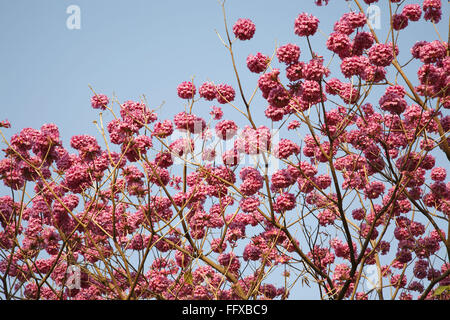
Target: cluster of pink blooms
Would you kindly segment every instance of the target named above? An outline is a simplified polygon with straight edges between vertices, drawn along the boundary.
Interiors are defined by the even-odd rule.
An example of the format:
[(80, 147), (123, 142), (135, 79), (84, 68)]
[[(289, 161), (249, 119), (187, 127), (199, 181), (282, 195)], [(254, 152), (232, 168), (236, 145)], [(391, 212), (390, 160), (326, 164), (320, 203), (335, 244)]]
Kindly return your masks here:
[(255, 24), (249, 19), (241, 18), (236, 21), (233, 27), (233, 31), (236, 37), (241, 40), (248, 40), (252, 39), (255, 33), (256, 29)]
[[(208, 101), (211, 101), (217, 98), (217, 102), (221, 104), (225, 104), (234, 101), (235, 95), (234, 88), (227, 84), (220, 84), (216, 85), (210, 82), (206, 82), (201, 85), (199, 89), (199, 93), (200, 97)], [(198, 91), (193, 83), (194, 82), (186, 81), (180, 84), (177, 89), (178, 96), (183, 99), (193, 99)]]
[[(322, 292), (330, 297), (368, 299), (370, 294), (362, 291), (364, 266), (375, 266), (385, 286), (394, 288), (400, 299), (435, 298), (433, 285), (448, 286), (450, 282), (448, 257), (441, 258), (448, 237), (441, 222), (450, 219), (450, 183), (446, 182), (446, 165), (434, 155), (450, 143), (445, 134), (450, 130), (450, 116), (442, 115), (450, 106), (447, 88), (450, 70), (447, 44), (437, 40), (416, 42), (410, 51), (401, 52), (395, 43), (380, 43), (365, 27), (368, 19), (363, 12), (348, 12), (335, 22), (325, 44), (331, 55), (336, 55), (343, 78), (331, 73), (324, 58), (311, 51), (311, 59), (300, 61), (302, 45), (291, 43), (278, 47), (274, 61), (261, 52), (248, 55), (244, 63), (250, 72), (258, 74), (257, 89), (268, 104), (266, 108), (248, 106), (251, 111), (263, 113), (271, 125), (246, 125), (240, 129), (237, 121), (224, 118), (237, 94), (231, 85), (205, 82), (197, 88), (192, 81), (184, 81), (177, 86), (178, 97), (192, 104), (215, 101), (224, 107), (210, 106), (208, 122), (199, 109), (186, 108), (168, 119), (162, 119), (144, 103), (130, 100), (118, 105), (121, 112), (105, 125), (104, 140), (83, 134), (73, 136), (66, 149), (55, 124), (45, 124), (40, 129), (26, 128), (11, 136), (0, 160), (0, 178), (13, 194), (0, 197), (0, 272), (4, 279), (14, 279), (11, 290), (29, 299), (112, 299), (129, 297), (147, 299), (241, 299), (248, 296), (264, 299), (287, 298), (290, 290), (266, 282), (263, 272), (280, 266), (288, 274), (302, 268), (317, 280)], [(421, 19), (438, 23), (442, 16), (441, 0), (424, 0), (422, 6), (390, 0), (399, 7), (392, 19), (392, 28), (399, 32)], [(400, 53), (422, 65), (417, 70), (417, 86), (389, 82), (387, 71), (399, 65)], [(300, 13), (294, 21), (293, 32), (304, 45), (319, 30), (319, 19), (309, 13)], [(255, 24), (249, 19), (239, 19), (231, 29), (238, 40), (251, 40), (255, 33)], [(309, 129), (300, 142), (287, 136), (277, 140), (270, 128), (276, 122), (291, 135)], [(95, 94), (90, 100), (92, 109), (113, 110), (107, 95)], [(71, 266), (81, 266), (78, 288), (68, 287), (68, 271)], [(142, 268), (129, 267), (135, 262), (122, 263), (122, 257), (148, 257)], [(375, 83), (384, 89), (371, 105), (367, 100), (367, 94)], [(207, 144), (214, 133), (222, 143), (232, 146), (219, 155), (217, 146)], [(257, 165), (241, 164), (241, 155), (260, 159)], [(273, 160), (281, 166), (268, 174)], [(6, 120), (0, 122), (0, 128), (10, 128), (11, 124)], [(328, 1), (316, 1), (317, 6), (327, 5)], [(379, 0), (363, 0), (368, 5)], [(276, 59), (281, 66), (271, 68)]]

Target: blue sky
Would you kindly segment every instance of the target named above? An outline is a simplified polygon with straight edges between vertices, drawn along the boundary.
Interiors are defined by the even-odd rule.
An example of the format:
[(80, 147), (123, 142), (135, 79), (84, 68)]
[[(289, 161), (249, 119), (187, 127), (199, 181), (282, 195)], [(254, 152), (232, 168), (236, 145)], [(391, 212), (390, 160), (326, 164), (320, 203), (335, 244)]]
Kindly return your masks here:
[[(219, 40), (215, 30), (224, 35), (223, 19), (219, 3), (214, 0), (171, 1), (125, 0), (120, 1), (100, 0), (17, 0), (0, 2), (0, 40), (2, 44), (0, 55), (0, 120), (9, 119), (13, 128), (4, 132), (9, 136), (25, 127), (39, 128), (43, 123), (54, 123), (58, 125), (65, 146), (69, 145), (70, 137), (76, 134), (90, 134), (98, 136), (93, 120), (97, 120), (97, 111), (90, 107), (91, 85), (97, 93), (115, 94), (121, 102), (128, 100), (139, 100), (142, 95), (146, 96), (151, 108), (155, 108), (165, 101), (161, 118), (167, 118), (183, 110), (183, 101), (176, 96), (176, 88), (179, 83), (194, 77), (197, 86), (207, 80), (228, 83), (237, 88), (228, 53)], [(347, 2), (340, 0), (331, 0), (327, 7), (316, 7), (311, 0), (280, 0), (276, 1), (260, 0), (228, 0), (226, 6), (230, 28), (238, 18), (250, 18), (256, 23), (256, 35), (251, 41), (237, 42), (234, 47), (238, 66), (246, 93), (251, 93), (256, 86), (257, 76), (248, 71), (245, 64), (246, 57), (259, 51), (268, 55), (272, 54), (276, 46), (292, 42), (300, 45), (302, 52), (301, 60), (309, 60), (310, 56), (304, 39), (297, 37), (293, 31), (294, 19), (303, 11), (315, 14), (320, 20), (320, 29), (325, 33), (330, 33), (334, 23), (343, 13), (348, 11)], [(409, 60), (409, 47), (416, 41), (438, 39), (431, 23), (412, 23), (400, 37), (400, 50)], [(81, 30), (69, 30), (66, 26), (67, 15), (66, 8), (70, 5), (78, 5), (81, 10)], [(268, 104), (257, 95), (254, 105), (256, 124), (269, 124), (262, 113)], [(449, 8), (443, 0), (443, 20), (436, 26), (445, 40), (448, 36)], [(388, 30), (386, 10), (386, 1), (379, 1), (383, 13), (379, 39), (384, 39)], [(311, 41), (316, 52), (323, 52), (326, 37), (319, 32)], [(202, 102), (194, 112), (206, 118), (211, 104)], [(239, 118), (235, 110), (224, 107), (225, 118)], [(339, 66), (335, 63), (331, 71), (337, 71)], [(406, 3), (420, 3), (423, 1), (406, 1)], [(310, 297), (307, 292), (299, 297)]]
[[(229, 57), (214, 30), (224, 34), (221, 10), (217, 1), (211, 0), (179, 1), (151, 1), (141, 0), (119, 1), (93, 0), (46, 0), (32, 1), (18, 0), (0, 2), (0, 38), (3, 48), (0, 54), (0, 93), (1, 97), (0, 118), (8, 118), (13, 125), (13, 131), (28, 126), (38, 128), (44, 123), (53, 122), (59, 126), (64, 137), (69, 137), (80, 132), (95, 133), (95, 126), (91, 123), (98, 115), (90, 108), (89, 99), (92, 94), (88, 85), (92, 85), (96, 91), (109, 95), (116, 94), (120, 101), (137, 99), (145, 94), (151, 107), (158, 106), (165, 100), (164, 112), (173, 114), (180, 110), (183, 102), (176, 95), (176, 87), (180, 82), (194, 77), (197, 84), (209, 79), (218, 82), (226, 82), (235, 85)], [(300, 12), (306, 11), (317, 15), (321, 21), (320, 27), (326, 34), (331, 31), (333, 22), (343, 13), (347, 11), (347, 2), (332, 0), (327, 7), (315, 7), (312, 0), (304, 1), (281, 0), (276, 2), (263, 0), (249, 0), (243, 1), (229, 0), (226, 6), (230, 26), (240, 17), (248, 17), (255, 22), (257, 29), (254, 39), (244, 42), (238, 42), (235, 46), (237, 62), (247, 92), (251, 92), (256, 84), (257, 77), (246, 70), (245, 59), (249, 53), (260, 51), (266, 54), (272, 54), (276, 44), (281, 45), (291, 41), (300, 45), (303, 59), (309, 58), (305, 42), (293, 33), (293, 21)], [(412, 23), (401, 38), (405, 43), (421, 39), (437, 39), (431, 24)], [(81, 8), (81, 30), (69, 30), (66, 26), (66, 8), (73, 3)], [(324, 48), (325, 36), (318, 34), (312, 40), (314, 48)], [(438, 26), (445, 38), (448, 9), (444, 4), (444, 19)], [(386, 27), (378, 31), (381, 35), (387, 31)], [(225, 110), (230, 113), (233, 118), (233, 110)], [(267, 106), (260, 104), (261, 111)], [(197, 110), (201, 115), (205, 110)]]

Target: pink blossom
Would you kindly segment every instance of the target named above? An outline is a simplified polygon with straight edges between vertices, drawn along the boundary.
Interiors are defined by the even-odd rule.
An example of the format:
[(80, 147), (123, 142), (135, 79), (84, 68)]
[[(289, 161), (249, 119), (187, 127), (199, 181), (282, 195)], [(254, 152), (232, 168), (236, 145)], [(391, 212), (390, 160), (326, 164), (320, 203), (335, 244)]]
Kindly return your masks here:
[(243, 40), (250, 40), (254, 36), (256, 29), (255, 24), (249, 19), (239, 18), (236, 22), (233, 27), (233, 32), (238, 39)]
[(350, 76), (360, 76), (364, 73), (366, 68), (369, 64), (369, 62), (367, 58), (362, 56), (352, 56), (354, 57), (350, 57), (344, 58), (341, 64), (341, 70), (345, 77), (350, 78), (352, 77)]
[(238, 128), (235, 122), (231, 120), (224, 120), (216, 124), (215, 130), (218, 137), (224, 140), (228, 140), (234, 137), (236, 134)]
[(385, 188), (384, 184), (382, 182), (374, 181), (367, 185), (366, 186), (364, 191), (366, 196), (370, 199), (375, 199), (379, 197), (381, 193), (383, 193)]
[(302, 99), (308, 102), (312, 103), (317, 101), (321, 95), (321, 92), (319, 83), (315, 81), (311, 80), (306, 80), (303, 84), (302, 88), (303, 90), (302, 95)]
[(248, 69), (252, 72), (256, 73), (260, 73), (264, 71), (267, 67), (270, 60), (267, 56), (259, 52), (255, 55), (250, 54), (247, 58), (246, 61)]
[(437, 168), (433, 168), (431, 172), (431, 179), (435, 181), (444, 181), (446, 177), (446, 169), (441, 167), (435, 167)]
[(282, 193), (276, 198), (274, 206), (274, 210), (281, 213), (282, 212), (289, 211), (295, 208), (296, 204), (295, 194), (284, 192), (286, 193)]
[(397, 30), (401, 30), (407, 27), (408, 25), (408, 17), (402, 13), (400, 14), (394, 14), (392, 18), (392, 21), (393, 29), (399, 31)]
[(219, 104), (225, 104), (234, 101), (235, 96), (235, 92), (233, 88), (229, 85), (225, 84), (218, 84), (216, 88), (216, 98)]
[(177, 129), (185, 131), (188, 131), (192, 133), (198, 133), (202, 132), (206, 128), (206, 124), (205, 120), (193, 114), (189, 114), (184, 111), (181, 112), (175, 115), (174, 120), (175, 125)]
[(183, 99), (192, 99), (196, 93), (196, 88), (194, 84), (192, 82), (188, 81), (183, 81), (177, 88), (178, 96)]
[(300, 125), (301, 125), (299, 121), (295, 120), (291, 120), (293, 121), (289, 122), (288, 126), (288, 130), (294, 130), (300, 127)]
[(300, 56), (300, 49), (297, 45), (290, 43), (289, 44), (282, 46), (277, 49), (277, 54), (276, 52), (279, 61), (288, 65), (298, 62), (298, 60)]
[(289, 139), (281, 139), (278, 145), (275, 146), (273, 152), (274, 156), (280, 159), (285, 159), (294, 154), (296, 154), (300, 153), (300, 147)]
[(402, 11), (402, 15), (406, 16), (410, 21), (418, 21), (420, 18), (422, 13), (420, 5), (416, 4), (408, 4), (406, 5), (405, 5)]
[(91, 99), (91, 104), (92, 108), (97, 109), (105, 110), (108, 104), (109, 104), (109, 100), (107, 96), (103, 94), (95, 94)]
[(6, 119), (1, 121), (0, 122), (0, 128), (10, 128), (11, 126), (10, 122)]
[(393, 54), (392, 44), (383, 44), (379, 43), (381, 44), (376, 44), (370, 48), (369, 52), (368, 53), (369, 59), (371, 63), (377, 66), (385, 67), (390, 65), (394, 57)]
[(271, 90), (276, 87), (279, 86), (279, 81), (278, 77), (280, 73), (280, 69), (273, 69), (272, 71), (267, 73), (263, 74), (259, 77), (258, 84), (259, 89), (262, 91), (264, 99), (265, 98), (267, 98)]
[(165, 120), (161, 122), (157, 122), (154, 126), (152, 134), (152, 136), (155, 136), (161, 138), (165, 138), (169, 136), (173, 133), (173, 125), (172, 121), (168, 120)]
[(350, 56), (351, 52), (351, 43), (350, 39), (346, 34), (338, 32), (334, 32), (329, 35), (329, 36), (326, 43), (328, 49), (333, 52), (339, 55), (339, 57), (344, 58)]
[(441, 1), (439, 0), (424, 0), (423, 4), (424, 18), (425, 20), (435, 22), (433, 23), (438, 23), (441, 19), (442, 12), (441, 9)]
[(247, 213), (256, 211), (258, 208), (260, 204), (260, 202), (258, 198), (256, 197), (248, 197), (243, 199), (242, 199), (240, 203), (240, 207), (242, 210), (243, 211)]
[(286, 69), (286, 77), (291, 81), (295, 81), (299, 80), (303, 77), (303, 73), (304, 63), (302, 62), (298, 62), (296, 63), (290, 64)]
[(299, 36), (311, 36), (315, 34), (318, 28), (319, 20), (315, 17), (313, 15), (309, 15), (306, 13), (302, 13), (296, 18), (294, 27), (295, 33)]
[(268, 96), (267, 100), (270, 104), (272, 106), (281, 108), (286, 106), (289, 104), (290, 100), (291, 99), (288, 91), (281, 86), (277, 86), (271, 90)]
[(337, 218), (336, 214), (333, 209), (327, 209), (320, 211), (317, 217), (318, 217), (319, 224), (322, 226), (330, 225), (334, 223), (335, 219)]
[(204, 82), (199, 88), (199, 93), (200, 97), (201, 97), (208, 101), (214, 100), (216, 97), (216, 88), (214, 84), (210, 82)]

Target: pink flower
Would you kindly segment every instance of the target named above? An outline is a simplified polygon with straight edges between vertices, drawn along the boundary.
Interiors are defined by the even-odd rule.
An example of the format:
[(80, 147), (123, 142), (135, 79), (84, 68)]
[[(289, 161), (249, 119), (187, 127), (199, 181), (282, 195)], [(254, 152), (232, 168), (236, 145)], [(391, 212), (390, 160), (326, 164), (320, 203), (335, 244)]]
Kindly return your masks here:
[(439, 61), (443, 59), (446, 55), (446, 46), (439, 41), (437, 40), (428, 43), (420, 42), (415, 44), (414, 48), (417, 50), (413, 52), (413, 55), (418, 52), (418, 57), (422, 62), (427, 63), (434, 63)]
[(242, 199), (240, 202), (240, 208), (241, 208), (243, 212), (248, 213), (253, 212), (257, 210), (260, 204), (260, 202), (258, 198), (256, 197), (249, 197)]
[(427, 44), (429, 42), (423, 41), (417, 41), (412, 47), (410, 51), (411, 51), (412, 56), (417, 59), (420, 59), (420, 52), (423, 46)]
[(294, 130), (300, 127), (300, 125), (301, 125), (299, 121), (295, 120), (291, 120), (293, 121), (289, 122), (288, 127), (287, 126), (288, 130)]
[(256, 73), (260, 73), (264, 71), (267, 67), (270, 60), (270, 58), (266, 56), (259, 52), (255, 55), (249, 55), (246, 60), (247, 66), (250, 71)]
[(382, 192), (383, 194), (385, 187), (383, 183), (378, 181), (374, 181), (367, 185), (366, 186), (364, 191), (366, 196), (370, 199), (375, 199), (379, 197)]
[(365, 215), (365, 213), (364, 209), (360, 208), (356, 209), (355, 208), (352, 212), (352, 215), (353, 219), (357, 220), (361, 220), (364, 219)]
[(302, 99), (307, 102), (314, 103), (318, 102), (318, 99), (319, 101), (321, 95), (321, 91), (319, 83), (316, 81), (311, 80), (307, 80), (303, 83), (302, 90), (303, 88), (302, 95)]
[(215, 130), (218, 137), (224, 140), (228, 140), (234, 137), (236, 134), (238, 128), (235, 122), (231, 120), (224, 120), (216, 124)]
[(234, 148), (231, 149), (226, 151), (222, 154), (222, 160), (225, 165), (230, 166), (235, 166), (239, 164), (240, 158), (240, 154), (238, 150)]
[(296, 199), (294, 194), (285, 192), (279, 195), (276, 199), (274, 205), (274, 210), (279, 213), (287, 211), (289, 211), (295, 208), (296, 204)]
[(338, 281), (343, 281), (349, 279), (350, 272), (350, 268), (348, 265), (344, 264), (339, 264), (335, 266), (333, 277), (333, 280)]
[(285, 114), (285, 111), (281, 108), (276, 107), (271, 105), (269, 105), (266, 109), (264, 113), (266, 117), (270, 119), (275, 122), (282, 120)]
[(219, 255), (218, 260), (219, 264), (227, 268), (231, 273), (237, 273), (240, 267), (240, 263), (239, 260), (233, 252), (229, 252), (231, 253), (223, 253)]
[(177, 88), (178, 96), (183, 99), (192, 99), (196, 93), (196, 88), (194, 84), (192, 82), (188, 81), (183, 81)]
[(323, 189), (324, 189), (328, 188), (331, 184), (331, 177), (328, 175), (320, 175), (316, 177), (315, 176), (314, 181), (318, 187), (318, 188)]
[(284, 88), (281, 85), (276, 87), (271, 90), (267, 99), (267, 100), (272, 106), (282, 108), (288, 105), (290, 101), (291, 98), (289, 92)]
[(192, 133), (199, 133), (203, 131), (206, 127), (206, 123), (205, 120), (192, 114), (189, 114), (184, 111), (181, 112), (175, 115), (174, 120), (175, 125), (177, 129), (181, 130), (185, 131), (184, 130), (188, 131)]
[(295, 180), (287, 169), (280, 169), (273, 173), (272, 178), (271, 176), (272, 187), (276, 189), (279, 189), (286, 188), (294, 184), (296, 180)]
[(402, 15), (406, 16), (410, 21), (418, 21), (420, 18), (422, 13), (421, 8), (419, 4), (408, 4), (407, 6), (406, 4), (402, 11)]
[(360, 76), (364, 73), (366, 68), (369, 64), (369, 62), (367, 58), (362, 56), (354, 56), (350, 57), (344, 58), (341, 64), (341, 70), (343, 74), (345, 77), (350, 78), (353, 76)]
[(392, 20), (393, 29), (396, 30), (401, 30), (407, 27), (408, 23), (408, 18), (406, 15), (402, 14), (394, 14)]
[(301, 79), (303, 74), (304, 63), (302, 62), (298, 62), (290, 65), (286, 68), (286, 77), (291, 81), (296, 81)]
[(156, 136), (160, 138), (165, 138), (169, 136), (173, 133), (174, 129), (173, 130), (173, 125), (172, 121), (168, 120), (164, 120), (164, 121), (156, 123), (153, 129), (152, 136)]
[(227, 245), (226, 241), (222, 241), (222, 239), (218, 238), (211, 240), (211, 249), (214, 251), (212, 252), (221, 253), (226, 250), (227, 246)]
[(350, 12), (345, 14), (345, 18), (352, 29), (360, 28), (364, 27), (365, 24), (367, 19), (365, 14), (360, 12)]
[(300, 147), (289, 139), (281, 139), (278, 145), (275, 146), (273, 152), (274, 156), (280, 159), (286, 159), (291, 155), (300, 153)]
[(238, 39), (243, 40), (250, 40), (254, 35), (256, 30), (255, 25), (250, 19), (247, 19), (239, 18), (233, 27), (233, 32)]
[(220, 107), (212, 106), (211, 108), (210, 115), (212, 115), (214, 120), (220, 120), (223, 116), (223, 112), (221, 108)]
[(368, 82), (372, 82), (376, 83), (385, 80), (386, 72), (386, 70), (382, 67), (370, 65), (366, 66), (364, 71), (362, 75), (361, 74), (362, 79)]
[(279, 62), (281, 62), (289, 65), (298, 62), (298, 60), (300, 56), (300, 49), (297, 45), (290, 43), (289, 44), (282, 46), (277, 49), (277, 55)]
[(303, 77), (307, 80), (311, 80), (315, 81), (320, 82), (323, 78), (328, 76), (330, 72), (330, 70), (323, 65), (324, 61), (323, 58), (313, 58), (306, 64), (305, 65), (303, 69)]
[(393, 275), (391, 278), (390, 282), (394, 287), (398, 287), (401, 288), (405, 287), (407, 283), (407, 279), (405, 275), (403, 274), (399, 275)]
[(324, 5), (328, 5), (329, 0), (315, 0), (315, 4), (318, 6), (322, 6), (324, 3)]
[(342, 33), (348, 35), (349, 35), (354, 32), (354, 29), (349, 22), (347, 18), (348, 13), (346, 14), (344, 14), (339, 20), (335, 22), (333, 29), (336, 32)]
[(170, 151), (177, 155), (181, 157), (182, 155), (193, 151), (194, 149), (194, 142), (192, 139), (180, 138), (171, 143), (169, 147)]
[(88, 166), (80, 163), (76, 163), (66, 170), (64, 183), (72, 192), (77, 193), (81, 193), (83, 189), (85, 189), (91, 185), (92, 181), (89, 173), (88, 172)]
[(131, 101), (124, 102), (121, 106), (120, 114), (124, 122), (127, 123), (130, 128), (131, 129), (136, 132), (145, 125), (157, 120), (157, 115), (149, 109), (144, 103)]
[(319, 20), (315, 17), (313, 15), (309, 15), (306, 13), (302, 13), (296, 18), (294, 26), (295, 35), (296, 34), (299, 36), (311, 36), (315, 34), (318, 28)]
[(249, 243), (244, 249), (243, 256), (244, 261), (250, 261), (248, 260), (255, 261), (260, 260), (262, 252), (261, 248), (257, 246), (253, 243)]
[(340, 58), (344, 58), (350, 56), (351, 54), (351, 42), (349, 38), (346, 34), (339, 32), (334, 32), (329, 35), (329, 36), (326, 43), (328, 49), (333, 52), (339, 55)]
[(385, 44), (379, 43), (371, 47), (368, 53), (370, 62), (375, 65), (385, 67), (390, 65), (394, 57), (393, 54), (392, 44)]
[(322, 248), (316, 245), (315, 245), (311, 251), (307, 255), (314, 263), (322, 269), (324, 269), (329, 265), (333, 263), (335, 259), (335, 255), (327, 248)]
[(438, 23), (441, 19), (442, 12), (441, 9), (441, 1), (439, 0), (424, 0), (423, 4), (424, 18), (425, 20), (435, 22), (433, 23)]
[(358, 53), (358, 55), (362, 54), (364, 49), (368, 49), (373, 46), (374, 41), (375, 41), (373, 36), (370, 32), (366, 32), (362, 31), (357, 33), (354, 38), (352, 47), (353, 53), (354, 54)]
[(336, 214), (334, 210), (330, 209), (326, 209), (321, 211), (320, 211), (318, 215), (318, 219), (319, 223), (321, 226), (325, 226), (333, 224), (335, 219), (336, 219)]
[(205, 100), (210, 101), (214, 100), (216, 97), (216, 91), (217, 91), (214, 84), (210, 82), (204, 82), (199, 88), (199, 93), (200, 97), (204, 98)]
[(101, 108), (99, 109), (105, 110), (109, 102), (109, 100), (107, 96), (103, 94), (99, 94), (94, 96), (91, 98), (91, 104), (92, 108), (97, 109)]
[(99, 154), (100, 150), (100, 148), (95, 137), (87, 135), (78, 135), (72, 137), (70, 143), (71, 143), (71, 147), (79, 151), (82, 158), (90, 158), (94, 157)]
[(0, 122), (0, 128), (10, 128), (11, 126), (10, 122), (6, 119), (1, 121)]
[(236, 141), (236, 146), (239, 151), (246, 154), (258, 154), (266, 151), (270, 148), (271, 140), (271, 134), (269, 129), (264, 126), (254, 129), (246, 125), (239, 137)]
[(433, 168), (431, 172), (431, 179), (435, 181), (444, 181), (446, 177), (446, 169), (441, 167), (435, 167), (437, 168)]
[(407, 105), (407, 103), (405, 99), (400, 95), (394, 92), (387, 92), (383, 95), (379, 101), (380, 106), (382, 110), (388, 111), (393, 114), (401, 114), (406, 109)]
[(263, 97), (267, 99), (268, 96), (271, 90), (276, 87), (279, 86), (279, 81), (278, 77), (280, 73), (280, 69), (273, 69), (272, 71), (264, 74), (259, 77), (258, 84), (259, 89), (263, 92)]
[(229, 85), (225, 84), (220, 84), (215, 88), (217, 89), (216, 94), (216, 98), (219, 104), (225, 104), (234, 101), (235, 96), (235, 92), (233, 88)]
[(251, 196), (257, 193), (263, 186), (263, 179), (259, 172), (255, 169), (251, 167), (245, 167), (241, 169), (240, 173), (240, 177), (243, 181), (239, 188), (242, 193), (247, 196)]

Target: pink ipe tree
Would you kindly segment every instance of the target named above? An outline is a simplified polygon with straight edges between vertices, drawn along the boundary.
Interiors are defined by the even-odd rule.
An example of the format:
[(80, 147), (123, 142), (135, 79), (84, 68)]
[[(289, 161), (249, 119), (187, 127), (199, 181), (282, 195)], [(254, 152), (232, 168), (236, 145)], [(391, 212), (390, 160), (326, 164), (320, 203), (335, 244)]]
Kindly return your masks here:
[[(11, 125), (7, 120), (0, 122), (4, 145), (0, 167), (0, 178), (10, 191), (0, 198), (0, 293), (3, 299), (288, 299), (304, 287), (317, 290), (317, 299), (450, 299), (450, 274), (449, 251), (450, 186), (445, 169), (449, 167), (450, 98), (449, 93), (450, 49), (437, 32), (437, 40), (426, 39), (401, 48), (397, 41), (413, 22), (436, 25), (442, 19), (441, 0), (427, 0), (412, 4), (390, 0), (384, 13), (390, 22), (388, 39), (381, 39), (366, 16), (368, 5), (375, 5), (379, 0), (342, 2), (350, 10), (341, 16), (323, 42), (327, 49), (322, 56), (314, 51), (313, 42), (321, 40), (320, 18), (302, 11), (292, 22), (292, 31), (299, 43), (280, 44), (273, 53), (255, 52), (242, 61), (235, 57), (235, 46), (248, 46), (258, 29), (248, 17), (239, 19), (229, 28), (224, 3), (221, 3), (226, 33), (217, 35), (230, 55), (235, 84), (183, 80), (176, 89), (185, 106), (173, 118), (161, 119), (145, 100), (123, 102), (92, 90), (91, 107), (99, 110), (98, 137), (82, 134), (71, 137), (69, 151), (55, 124), (44, 124), (40, 129), (26, 128), (6, 139), (5, 132)], [(238, 68), (258, 76), (251, 96), (245, 93)], [(195, 106), (202, 102), (215, 103), (207, 117), (198, 117)], [(226, 118), (231, 109), (242, 116), (241, 122)], [(314, 1), (326, 14), (327, 1)], [(266, 102), (265, 108), (255, 102), (259, 98)], [(105, 113), (114, 118), (105, 124)]]

